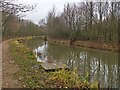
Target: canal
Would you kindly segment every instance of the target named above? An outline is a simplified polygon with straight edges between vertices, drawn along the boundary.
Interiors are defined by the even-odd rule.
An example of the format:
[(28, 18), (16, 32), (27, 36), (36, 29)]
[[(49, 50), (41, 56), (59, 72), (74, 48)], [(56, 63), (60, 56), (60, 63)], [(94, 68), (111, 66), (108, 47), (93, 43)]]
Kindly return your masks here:
[[(78, 48), (70, 46), (66, 46), (55, 44), (48, 42), (47, 44), (47, 48), (46, 50), (47, 54), (47, 59), (51, 61), (52, 62), (59, 62), (64, 63), (71, 68), (77, 68), (78, 72), (78, 74), (84, 77), (89, 77), (89, 81), (98, 81), (100, 82), (100, 86), (104, 88), (110, 87), (111, 88), (115, 88), (119, 87), (119, 76), (118, 72), (120, 67), (119, 65), (118, 58), (118, 53), (116, 52), (107, 51), (103, 50), (92, 49), (83, 47), (82, 48)], [(44, 45), (44, 40), (43, 40), (39, 38), (33, 38), (35, 39), (27, 40), (26, 39), (25, 44), (30, 48), (33, 50), (39, 47), (40, 46)]]

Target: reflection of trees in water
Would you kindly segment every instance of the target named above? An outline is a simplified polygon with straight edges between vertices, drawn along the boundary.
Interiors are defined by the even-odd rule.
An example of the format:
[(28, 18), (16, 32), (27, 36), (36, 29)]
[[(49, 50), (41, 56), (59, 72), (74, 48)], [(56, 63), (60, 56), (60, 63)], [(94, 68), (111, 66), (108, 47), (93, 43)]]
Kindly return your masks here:
[(33, 51), (36, 55), (37, 61), (40, 62), (47, 62), (48, 60), (48, 49), (47, 51), (48, 47), (48, 42), (43, 42), (43, 45), (41, 46), (39, 46), (35, 49)]
[(77, 67), (78, 70), (80, 75), (81, 75), (85, 76), (88, 71), (89, 75), (89, 81), (91, 81), (96, 80), (100, 82), (100, 86), (103, 87), (108, 87), (113, 88), (118, 87), (118, 65), (114, 64), (115, 65), (111, 65), (109, 62), (111, 61), (107, 60), (109, 61), (105, 63), (104, 63), (100, 57), (98, 58), (99, 57), (95, 57), (91, 55), (90, 54), (90, 53), (83, 51), (77, 52), (77, 53), (73, 51), (69, 51), (71, 52), (68, 52), (67, 56), (67, 60), (65, 60), (64, 64), (65, 62), (68, 66), (74, 68), (72, 67)]
[(43, 45), (44, 41), (43, 40), (39, 38), (34, 38), (36, 39), (32, 38), (34, 39), (27, 40), (26, 39), (24, 43), (29, 47), (32, 49), (38, 48), (38, 47)]
[[(118, 72), (119, 71), (118, 68), (119, 62), (117, 62), (118, 56), (116, 53), (97, 50), (82, 49), (78, 49), (71, 47), (58, 46), (59, 45), (49, 43), (49, 46), (47, 51), (49, 56), (48, 59), (50, 58), (50, 60), (60, 62), (64, 63), (70, 67), (77, 67), (79, 74), (85, 76), (87, 73), (88, 71), (90, 74), (90, 81), (97, 80), (99, 80), (101, 84), (101, 86), (105, 87), (109, 86), (110, 87), (116, 87), (120, 86), (119, 80), (120, 76)], [(36, 46), (40, 46), (43, 45), (43, 41), (40, 42), (38, 39), (35, 42), (34, 40), (30, 43), (29, 44), (33, 45), (34, 48), (36, 48)]]

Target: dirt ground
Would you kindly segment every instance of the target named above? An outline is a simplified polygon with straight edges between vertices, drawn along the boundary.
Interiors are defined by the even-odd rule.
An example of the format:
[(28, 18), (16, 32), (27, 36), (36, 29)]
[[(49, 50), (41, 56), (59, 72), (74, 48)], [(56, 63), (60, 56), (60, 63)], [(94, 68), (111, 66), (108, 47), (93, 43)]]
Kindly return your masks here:
[(9, 41), (11, 40), (7, 40), (7, 41), (2, 42), (2, 87), (5, 88), (18, 88), (22, 87), (22, 84), (17, 80), (19, 79), (15, 78), (15, 73), (18, 72), (19, 72), (20, 68), (18, 66), (14, 61), (12, 58), (11, 54), (9, 50)]

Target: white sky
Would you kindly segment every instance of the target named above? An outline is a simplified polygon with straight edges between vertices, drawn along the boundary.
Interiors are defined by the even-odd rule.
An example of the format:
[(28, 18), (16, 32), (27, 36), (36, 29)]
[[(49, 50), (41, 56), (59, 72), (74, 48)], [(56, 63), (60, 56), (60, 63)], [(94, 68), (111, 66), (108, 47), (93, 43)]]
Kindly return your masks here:
[(36, 4), (37, 5), (35, 9), (32, 11), (28, 12), (24, 15), (27, 15), (23, 18), (29, 20), (30, 20), (37, 24), (40, 20), (40, 19), (45, 18), (46, 18), (47, 15), (50, 10), (52, 10), (53, 6), (55, 7), (57, 13), (59, 13), (63, 11), (64, 4), (69, 3), (75, 3), (73, 2), (77, 3), (81, 1), (82, 0), (18, 0), (18, 2), (19, 2), (26, 5), (28, 4), (31, 5), (35, 5)]
[(50, 10), (52, 10), (53, 6), (55, 7), (57, 14), (58, 14), (63, 11), (63, 8), (65, 4), (70, 3), (78, 3), (84, 1), (96, 1), (94, 2), (99, 1), (120, 1), (118, 0), (16, 0), (22, 4), (29, 5), (35, 5), (36, 3), (36, 8), (32, 11), (26, 13), (24, 19), (30, 20), (37, 24), (38, 24), (38, 23), (41, 19), (46, 18), (47, 15)]

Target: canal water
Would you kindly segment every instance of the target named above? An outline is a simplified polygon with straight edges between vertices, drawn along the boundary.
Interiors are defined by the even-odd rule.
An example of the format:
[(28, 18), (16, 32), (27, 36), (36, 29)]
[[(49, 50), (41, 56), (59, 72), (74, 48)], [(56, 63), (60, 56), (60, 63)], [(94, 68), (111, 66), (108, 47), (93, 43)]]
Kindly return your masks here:
[[(48, 59), (52, 62), (59, 62), (64, 63), (71, 68), (77, 68), (78, 72), (79, 75), (84, 77), (89, 76), (89, 81), (98, 81), (100, 82), (100, 86), (104, 88), (110, 87), (111, 88), (118, 88), (120, 85), (120, 81), (119, 70), (120, 68), (118, 60), (118, 54), (117, 52), (113, 52), (109, 51), (101, 50), (87, 48), (81, 47), (83, 48), (78, 48), (70, 46), (71, 47), (55, 44), (48, 42), (47, 45), (48, 46), (46, 50), (47, 50), (47, 59)], [(34, 50), (40, 46), (44, 45), (44, 41), (43, 40), (39, 38), (37, 38), (30, 40), (26, 40), (25, 43), (28, 47)]]

